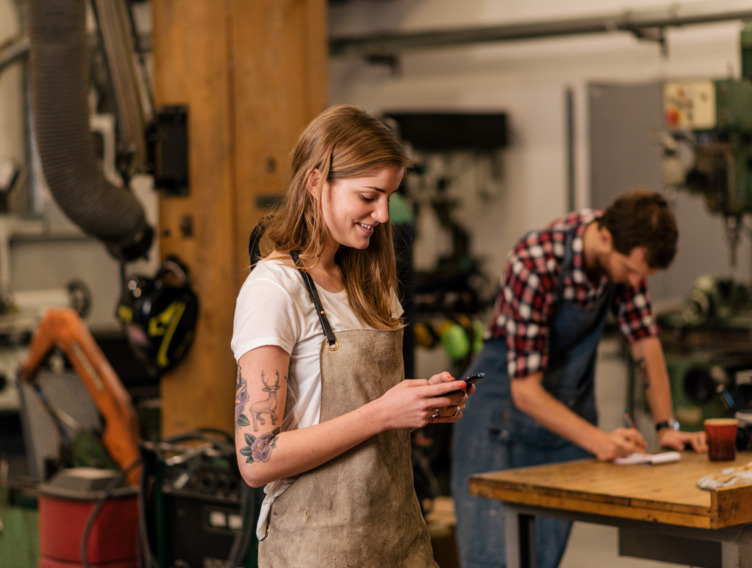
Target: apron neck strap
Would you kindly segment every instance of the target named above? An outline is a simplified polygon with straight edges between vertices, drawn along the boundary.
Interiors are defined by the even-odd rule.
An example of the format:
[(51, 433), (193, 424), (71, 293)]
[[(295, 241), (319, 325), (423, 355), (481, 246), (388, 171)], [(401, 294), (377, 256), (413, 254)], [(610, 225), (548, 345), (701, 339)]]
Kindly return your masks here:
[(317, 312), (324, 334), (326, 337), (328, 349), (333, 351), (338, 349), (338, 344), (327, 317), (324, 310), (314, 283), (309, 273), (303, 270), (300, 261), (298, 251), (291, 251), (290, 255), (293, 261), (298, 268)]

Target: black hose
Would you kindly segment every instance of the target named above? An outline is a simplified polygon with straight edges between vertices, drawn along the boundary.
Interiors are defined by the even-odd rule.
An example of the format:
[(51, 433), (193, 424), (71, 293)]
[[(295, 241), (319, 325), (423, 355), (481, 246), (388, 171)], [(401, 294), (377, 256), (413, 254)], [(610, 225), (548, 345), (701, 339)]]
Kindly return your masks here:
[(90, 117), (88, 94), (90, 86), (88, 49), (85, 26), (86, 4), (84, 0), (30, 0), (29, 5), (31, 95), (34, 130), (45, 179), (55, 200), (67, 216), (85, 232), (102, 241), (115, 258), (128, 261), (143, 257), (151, 246), (154, 232), (146, 220), (142, 205), (127, 188), (115, 186), (106, 180), (98, 163), (94, 141), (89, 125)]

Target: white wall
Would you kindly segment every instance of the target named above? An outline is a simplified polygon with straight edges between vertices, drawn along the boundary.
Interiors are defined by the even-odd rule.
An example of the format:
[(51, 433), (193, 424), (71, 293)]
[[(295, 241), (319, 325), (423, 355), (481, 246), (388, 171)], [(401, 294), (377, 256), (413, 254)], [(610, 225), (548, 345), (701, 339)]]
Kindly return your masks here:
[[(508, 113), (512, 144), (499, 156), (501, 176), (493, 182), (492, 199), (479, 200), (470, 182), (453, 189), (465, 199), (459, 216), (473, 231), (475, 253), (487, 259), (486, 268), (497, 279), (508, 251), (522, 232), (541, 225), (567, 210), (567, 185), (565, 92), (571, 90), (574, 102), (574, 191), (576, 208), (590, 206), (587, 88), (588, 83), (645, 83), (680, 78), (707, 78), (738, 77), (740, 72), (739, 37), (740, 21), (666, 29), (667, 57), (654, 42), (639, 41), (627, 33), (618, 33), (439, 48), (402, 53), (397, 74), (382, 66), (371, 65), (354, 56), (332, 58), (330, 69), (331, 101), (359, 104), (374, 112), (399, 109), (498, 110)], [(592, 0), (504, 2), (493, 0), (349, 0), (331, 3), (329, 22), (331, 37), (365, 35), (381, 32), (408, 32), (510, 24), (620, 14), (627, 10), (666, 9), (675, 2), (650, 0)], [(598, 389), (612, 405), (604, 408), (608, 427), (619, 426), (620, 409), (626, 402), (626, 374), (623, 363), (610, 358), (599, 366)], [(417, 350), (416, 372), (421, 377), (448, 367), (448, 360), (439, 350)], [(717, 238), (686, 234), (684, 242), (717, 242), (719, 256), (728, 257), (719, 220)], [(430, 250), (436, 235), (419, 235), (415, 251)], [(684, 1), (677, 5), (710, 4)], [(646, 132), (646, 144), (653, 143)]]
[[(369, 64), (354, 56), (332, 58), (330, 73), (331, 101), (357, 103), (375, 112), (398, 109), (493, 110), (508, 112), (512, 138), (510, 147), (501, 156), (503, 174), (493, 202), (480, 202), (467, 193), (463, 219), (473, 219), (476, 253), (490, 255), (489, 268), (498, 274), (508, 249), (522, 232), (544, 223), (567, 209), (567, 184), (564, 93), (570, 88), (574, 97), (575, 143), (575, 206), (589, 206), (586, 85), (591, 82), (642, 82), (691, 77), (714, 78), (739, 75), (739, 21), (666, 30), (668, 54), (665, 58), (656, 43), (639, 41), (627, 33), (618, 33), (437, 48), (402, 53), (398, 73), (392, 73), (388, 68)], [(381, 32), (409, 32), (534, 22), (622, 13), (626, 10), (664, 9), (669, 2), (597, 0), (502, 2), (491, 0), (354, 0), (332, 3), (329, 21), (331, 37), (365, 35)]]

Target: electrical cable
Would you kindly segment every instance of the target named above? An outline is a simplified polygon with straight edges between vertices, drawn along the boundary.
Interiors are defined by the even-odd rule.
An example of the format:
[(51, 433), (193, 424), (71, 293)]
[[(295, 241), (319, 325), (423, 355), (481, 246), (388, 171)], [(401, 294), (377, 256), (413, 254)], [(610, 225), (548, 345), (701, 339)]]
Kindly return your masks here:
[(139, 534), (142, 547), (141, 555), (144, 568), (159, 568), (159, 564), (152, 551), (148, 534), (146, 500), (145, 496), (148, 488), (147, 485), (148, 480), (147, 471), (147, 464), (144, 464), (140, 481), (140, 488), (138, 500), (139, 506)]
[[(82, 535), (80, 550), (81, 557), (84, 568), (91, 568), (87, 554), (88, 542), (93, 525), (107, 500), (111, 498), (112, 494), (123, 482), (126, 478), (128, 473), (144, 461), (140, 458), (127, 467), (114, 478), (103, 491), (88, 519)], [(145, 500), (142, 498), (146, 490), (145, 475), (142, 475), (139, 503), (139, 532), (145, 545), (145, 558), (148, 568), (154, 567), (159, 568), (159, 564), (149, 546), (148, 533), (145, 522), (146, 514)], [(226, 561), (223, 568), (235, 568), (245, 552), (250, 539), (251, 529), (239, 531), (234, 538), (227, 561)], [(205, 428), (168, 438), (165, 442), (170, 443), (197, 439), (206, 440), (210, 438), (205, 433), (215, 433), (229, 438), (229, 434), (217, 429)], [(248, 507), (248, 487), (242, 483), (241, 488), (241, 517), (245, 526)], [(212, 439), (216, 444), (221, 444), (220, 440)], [(227, 445), (223, 443), (221, 449), (227, 449)]]
[[(221, 568), (236, 568), (242, 563), (243, 557), (247, 551), (254, 529), (248, 517), (253, 513), (254, 507), (252, 506), (253, 496), (247, 484), (241, 478), (240, 491), (240, 516), (242, 520), (242, 527), (235, 535), (227, 558)], [(212, 428), (200, 428), (175, 435), (153, 445), (155, 457), (165, 463), (161, 456), (164, 445), (196, 440), (207, 441), (223, 454), (229, 456), (234, 456), (234, 442), (231, 434), (223, 430)], [(155, 556), (150, 542), (148, 526), (146, 520), (147, 516), (146, 495), (148, 488), (147, 469), (146, 465), (142, 471), (139, 495), (139, 532), (143, 546), (142, 559), (145, 568), (160, 568), (159, 560)], [(217, 436), (226, 439), (221, 441)]]
[[(252, 532), (252, 527), (248, 522), (247, 516), (252, 507), (249, 506), (251, 498), (250, 490), (246, 483), (241, 481), (240, 508), (240, 515), (243, 522), (242, 526), (247, 528), (239, 530), (235, 536), (227, 559), (222, 568), (236, 568), (240, 563), (249, 543)], [(227, 455), (234, 455), (234, 444), (231, 435), (223, 430), (212, 428), (200, 428), (174, 437), (170, 442), (197, 439), (212, 442), (221, 451)], [(207, 436), (207, 434), (214, 434), (226, 438), (227, 444), (213, 437)]]
[(128, 473), (140, 465), (142, 460), (139, 458), (126, 468), (119, 473), (106, 487), (97, 501), (97, 504), (90, 514), (81, 537), (80, 552), (82, 563), (85, 568), (91, 568), (88, 559), (87, 551), (90, 534), (94, 524), (103, 507), (114, 491), (117, 488), (125, 481)]
[(251, 535), (253, 532), (253, 525), (249, 523), (248, 514), (252, 507), (250, 507), (251, 495), (250, 489), (245, 482), (241, 482), (240, 507), (240, 514), (242, 521), (242, 527), (235, 536), (227, 559), (222, 568), (236, 568), (242, 560), (247, 550)]

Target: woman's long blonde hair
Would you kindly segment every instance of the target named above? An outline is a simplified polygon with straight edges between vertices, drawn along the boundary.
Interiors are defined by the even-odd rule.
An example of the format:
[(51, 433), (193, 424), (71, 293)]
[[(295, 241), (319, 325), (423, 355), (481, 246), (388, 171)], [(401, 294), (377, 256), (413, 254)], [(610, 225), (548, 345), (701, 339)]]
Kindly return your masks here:
[[(380, 120), (359, 107), (351, 105), (336, 105), (324, 111), (312, 121), (300, 136), (292, 152), (287, 188), (281, 205), (265, 220), (266, 230), (261, 243), (262, 257), (275, 250), (283, 254), (298, 250), (303, 268), (309, 270), (318, 263), (327, 236), (320, 199), (316, 199), (305, 187), (314, 169), (320, 173), (321, 183), (373, 174), (386, 166), (409, 167), (410, 161), (402, 145), (393, 131)], [(402, 325), (402, 319), (393, 315), (393, 300), (397, 285), (396, 266), (391, 224), (387, 222), (377, 225), (366, 249), (361, 250), (340, 246), (335, 258), (342, 271), (349, 300), (353, 308), (365, 322), (377, 329), (396, 329)]]

